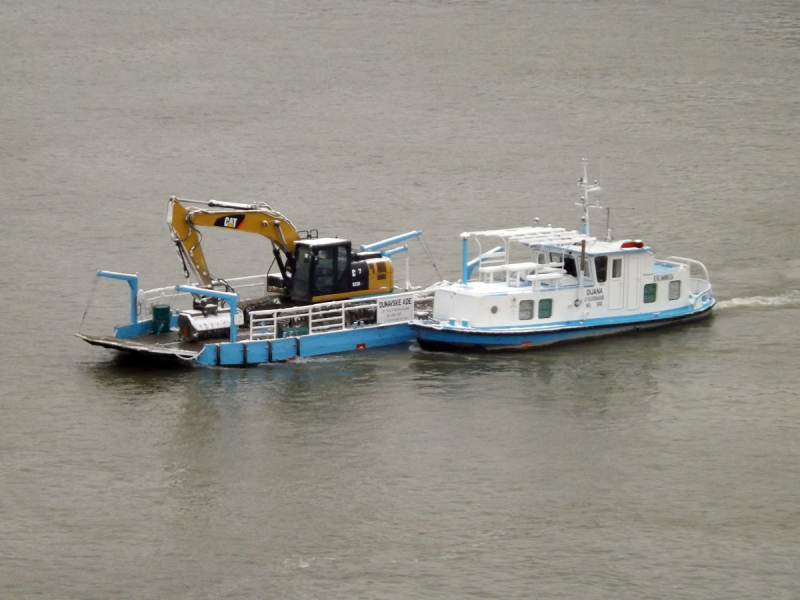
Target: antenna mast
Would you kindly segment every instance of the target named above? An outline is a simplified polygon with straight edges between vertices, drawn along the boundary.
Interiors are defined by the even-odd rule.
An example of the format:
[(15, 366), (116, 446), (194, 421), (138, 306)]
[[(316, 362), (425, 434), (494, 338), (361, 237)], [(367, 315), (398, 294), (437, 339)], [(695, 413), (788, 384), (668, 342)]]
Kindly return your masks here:
[(584, 233), (587, 237), (590, 236), (590, 227), (589, 208), (604, 208), (596, 202), (590, 205), (589, 198), (590, 193), (602, 190), (595, 179), (594, 184), (589, 184), (587, 172), (588, 162), (587, 158), (582, 158), (583, 171), (583, 175), (579, 180), (578, 184), (583, 188), (583, 195), (580, 202), (575, 204), (583, 208)]

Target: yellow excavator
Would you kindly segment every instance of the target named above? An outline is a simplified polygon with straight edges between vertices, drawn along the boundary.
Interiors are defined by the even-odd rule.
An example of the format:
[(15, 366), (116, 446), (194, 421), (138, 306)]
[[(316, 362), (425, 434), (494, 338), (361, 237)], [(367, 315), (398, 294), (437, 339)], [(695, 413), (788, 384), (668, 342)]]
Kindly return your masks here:
[(245, 204), (214, 201), (194, 201), (171, 197), (168, 205), (167, 220), (187, 277), (194, 278), (199, 285), (211, 288), (226, 282), (214, 278), (209, 271), (201, 245), (202, 237), (198, 227), (216, 227), (257, 234), (265, 237), (271, 242), (273, 254), (281, 274), (268, 275), (268, 288), (286, 301), (300, 304), (342, 300), (362, 296), (389, 293), (394, 289), (393, 265), (390, 259), (379, 251), (354, 252), (350, 241), (338, 238), (319, 238), (316, 230), (298, 231), (286, 217), (265, 203)]

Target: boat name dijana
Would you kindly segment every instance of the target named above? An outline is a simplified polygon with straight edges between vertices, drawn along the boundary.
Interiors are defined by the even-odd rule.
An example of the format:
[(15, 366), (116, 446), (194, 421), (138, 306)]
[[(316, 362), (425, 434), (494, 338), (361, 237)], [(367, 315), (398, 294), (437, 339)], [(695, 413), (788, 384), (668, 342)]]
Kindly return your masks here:
[[(604, 208), (589, 202), (589, 194), (601, 190), (597, 184), (588, 184), (586, 160), (583, 161), (584, 175), (579, 181), (584, 193), (579, 204), (583, 210), (583, 228), (581, 232), (549, 226), (530, 226), (462, 233), (462, 279), (457, 283), (443, 286), (435, 290), (432, 317), (411, 322), (422, 348), (438, 350), (483, 350), (526, 349), (555, 343), (658, 327), (697, 320), (709, 316), (715, 303), (707, 270), (700, 261), (679, 257), (656, 259), (653, 249), (640, 240), (613, 241), (608, 228), (605, 241), (591, 235), (589, 210)], [(470, 261), (468, 253), (470, 240), (478, 246), (478, 255)], [(482, 250), (486, 240), (491, 240), (490, 250)]]

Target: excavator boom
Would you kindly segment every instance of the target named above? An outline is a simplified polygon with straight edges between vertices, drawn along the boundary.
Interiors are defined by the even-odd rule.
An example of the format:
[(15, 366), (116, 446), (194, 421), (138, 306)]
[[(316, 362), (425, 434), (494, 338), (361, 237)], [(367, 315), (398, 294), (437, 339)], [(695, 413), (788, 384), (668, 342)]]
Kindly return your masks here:
[(173, 240), (183, 261), (188, 276), (203, 286), (211, 288), (217, 283), (225, 283), (211, 276), (202, 248), (199, 227), (216, 227), (258, 234), (270, 240), (280, 275), (268, 274), (268, 289), (272, 292), (279, 292), (285, 300), (297, 303), (312, 303), (340, 300), (362, 296), (391, 293), (394, 289), (393, 266), (390, 258), (377, 251), (354, 252), (350, 241), (339, 238), (319, 238), (310, 232), (302, 241), (299, 232), (287, 218), (266, 204), (244, 204), (210, 201), (185, 200), (172, 197), (169, 201), (167, 219)]
[[(206, 201), (187, 200), (171, 197), (168, 204), (167, 219), (173, 239), (186, 267), (202, 285), (211, 286), (214, 280), (209, 271), (201, 245), (201, 235), (197, 228), (201, 226), (211, 226), (253, 233), (264, 236), (271, 241), (283, 275), (286, 279), (285, 267), (293, 263), (296, 242), (300, 239), (298, 232), (292, 223), (287, 218), (264, 203), (252, 204), (244, 204), (220, 202), (214, 200)], [(284, 254), (283, 261), (279, 255), (278, 250)]]

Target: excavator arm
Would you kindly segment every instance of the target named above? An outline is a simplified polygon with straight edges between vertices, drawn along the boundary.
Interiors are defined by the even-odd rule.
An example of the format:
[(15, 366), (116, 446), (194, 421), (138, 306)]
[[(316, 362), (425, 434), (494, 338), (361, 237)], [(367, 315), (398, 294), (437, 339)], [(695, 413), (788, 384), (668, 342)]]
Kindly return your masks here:
[(206, 201), (185, 200), (171, 197), (168, 204), (167, 219), (174, 242), (187, 270), (193, 274), (201, 285), (212, 286), (215, 278), (210, 274), (201, 245), (202, 236), (197, 228), (205, 226), (217, 227), (253, 233), (264, 236), (270, 241), (284, 281), (288, 281), (288, 271), (292, 270), (295, 253), (295, 244), (300, 238), (297, 230), (287, 218), (264, 203), (252, 204), (244, 204), (220, 202), (214, 200)]

